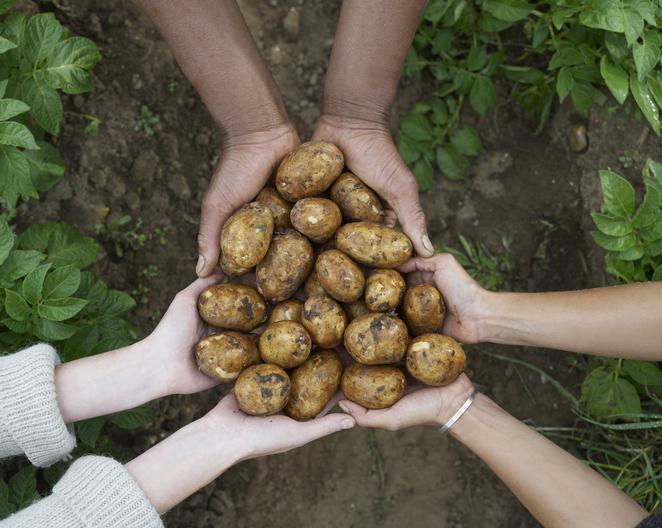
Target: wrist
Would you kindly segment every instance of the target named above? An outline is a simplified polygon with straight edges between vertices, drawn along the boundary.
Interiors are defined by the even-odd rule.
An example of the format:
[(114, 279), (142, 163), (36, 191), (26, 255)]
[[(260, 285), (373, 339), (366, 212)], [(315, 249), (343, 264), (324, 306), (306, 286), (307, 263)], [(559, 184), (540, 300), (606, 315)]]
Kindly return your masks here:
[(196, 426), (200, 432), (205, 445), (214, 445), (215, 454), (224, 470), (238, 463), (251, 457), (251, 451), (246, 442), (242, 442), (237, 430), (221, 413), (216, 413), (214, 409), (195, 421)]
[(440, 427), (447, 423), (462, 406), (472, 394), (474, 390), (473, 385), (467, 376), (463, 374), (454, 382), (449, 386), (442, 389), (444, 392), (445, 403), (441, 405), (435, 416), (434, 422), (435, 426)]
[(507, 320), (513, 318), (513, 310), (516, 306), (516, 303), (511, 302), (514, 294), (507, 292), (497, 292), (485, 291), (481, 301), (478, 305), (478, 325), (479, 342), (487, 342), (505, 344), (512, 343), (512, 338)]
[(320, 124), (325, 122), (337, 127), (357, 126), (374, 128), (379, 131), (390, 131), (390, 117), (391, 101), (383, 101), (375, 97), (365, 97), (350, 93), (325, 93)]

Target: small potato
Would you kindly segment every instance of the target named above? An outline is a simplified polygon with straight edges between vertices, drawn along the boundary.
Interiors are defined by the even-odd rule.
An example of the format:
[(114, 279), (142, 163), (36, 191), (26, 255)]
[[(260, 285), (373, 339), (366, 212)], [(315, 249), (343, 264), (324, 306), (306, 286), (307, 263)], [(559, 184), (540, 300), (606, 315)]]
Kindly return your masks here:
[(293, 321), (280, 321), (267, 326), (259, 338), (259, 350), (262, 360), (266, 363), (271, 363), (287, 369), (296, 367), (305, 361), (308, 357), (312, 348), (312, 344), (310, 335), (301, 323)]
[(203, 291), (198, 298), (198, 311), (202, 319), (212, 326), (233, 330), (248, 332), (258, 327), (265, 317), (266, 307), (264, 300), (255, 289), (247, 285), (241, 284), (226, 283), (212, 286)]
[(446, 308), (441, 294), (437, 288), (429, 284), (419, 284), (406, 290), (402, 310), (403, 315), (411, 333), (415, 335), (438, 332), (441, 330), (445, 318)]
[(271, 242), (274, 226), (273, 216), (269, 208), (263, 204), (253, 202), (243, 206), (226, 221), (221, 231), (220, 240), (221, 257), (220, 266), (226, 274), (231, 275), (244, 273), (257, 265), (265, 257)]
[(331, 239), (338, 228), (342, 223), (342, 216), (339, 208), (334, 202), (325, 198), (304, 198), (296, 202), (291, 211), (290, 217), (293, 227), (303, 234), (312, 241), (316, 243), (323, 243)]
[(283, 409), (287, 403), (290, 395), (291, 385), (289, 377), (285, 371), (277, 365), (262, 363), (248, 368), (241, 373), (235, 383), (233, 390), (238, 406), (244, 413), (255, 416), (263, 416), (275, 414)]
[(348, 325), (344, 335), (344, 346), (356, 362), (367, 365), (388, 364), (398, 363), (402, 360), (406, 352), (408, 341), (407, 329), (403, 321), (392, 315), (380, 313), (369, 313), (354, 320)]
[(348, 303), (343, 304), (343, 307), (348, 317), (348, 320), (351, 321), (363, 315), (370, 313), (363, 298), (360, 298), (355, 301)]
[(341, 381), (341, 389), (346, 398), (364, 407), (371, 409), (379, 409), (392, 406), (404, 395), (406, 388), (406, 377), (398, 367), (378, 365), (367, 366), (358, 363), (354, 363), (345, 369)]
[(292, 203), (305, 197), (319, 196), (331, 186), (341, 173), (344, 165), (344, 156), (338, 147), (322, 140), (304, 143), (285, 157), (278, 168), (275, 181), (276, 187), (281, 196)]
[(347, 318), (345, 313), (341, 306), (334, 300), (327, 296), (318, 296), (307, 299), (303, 306), (303, 325), (310, 334), (314, 344), (320, 347), (327, 348), (332, 348), (341, 344), (347, 322)]
[(197, 343), (195, 350), (196, 361), (199, 369), (206, 375), (223, 383), (235, 380), (244, 369), (251, 365), (258, 364), (260, 358), (253, 337), (232, 331), (224, 331), (207, 336)]
[(307, 298), (319, 296), (328, 296), (328, 294), (321, 284), (316, 272), (313, 268), (313, 270), (308, 277), (305, 282), (304, 287), (304, 291)]
[(336, 181), (331, 188), (330, 195), (334, 202), (338, 204), (346, 221), (354, 222), (361, 221), (380, 223), (384, 222), (385, 213), (381, 202), (377, 195), (358, 178), (353, 174), (349, 172), (344, 172)]
[(396, 309), (403, 297), (406, 286), (405, 280), (400, 273), (395, 270), (390, 269), (376, 270), (367, 277), (364, 296), (366, 305), (369, 310), (376, 312), (384, 312)]
[(448, 336), (432, 333), (427, 333), (413, 339), (408, 348), (406, 365), (409, 372), (413, 377), (425, 384), (435, 386), (444, 386), (453, 382), (464, 370), (466, 366), (466, 356), (460, 344)]
[(281, 197), (276, 190), (270, 187), (266, 187), (256, 196), (255, 201), (264, 205), (269, 208), (272, 214), (274, 222), (274, 228), (278, 231), (283, 231), (288, 228), (291, 228), (290, 213), (292, 205)]
[(290, 298), (301, 285), (309, 274), (313, 266), (313, 251), (311, 243), (303, 236), (294, 230), (289, 229), (281, 234), (277, 234), (273, 237), (271, 245), (265, 257), (256, 268), (256, 279), (258, 291), (268, 300), (272, 302), (279, 302)]
[(335, 243), (337, 248), (350, 256), (356, 261), (366, 265), (378, 268), (396, 268), (408, 260), (412, 256), (413, 246), (408, 237), (403, 233), (392, 228), (369, 222), (356, 222), (343, 225), (337, 230), (335, 236)]
[(333, 249), (324, 252), (318, 256), (315, 266), (315, 273), (323, 289), (332, 297), (341, 302), (351, 302), (360, 298), (363, 292), (365, 283), (365, 279), (362, 271), (352, 260), (352, 259), (340, 251)]
[(279, 303), (274, 307), (268, 319), (267, 324), (272, 324), (279, 321), (292, 321), (301, 322), (302, 318), (302, 302), (296, 299), (291, 299)]
[(312, 355), (291, 374), (291, 389), (290, 398), (285, 409), (286, 414), (297, 420), (307, 420), (313, 418), (323, 411), (327, 404), (338, 390), (343, 368), (342, 363), (336, 353), (332, 350), (321, 350)]

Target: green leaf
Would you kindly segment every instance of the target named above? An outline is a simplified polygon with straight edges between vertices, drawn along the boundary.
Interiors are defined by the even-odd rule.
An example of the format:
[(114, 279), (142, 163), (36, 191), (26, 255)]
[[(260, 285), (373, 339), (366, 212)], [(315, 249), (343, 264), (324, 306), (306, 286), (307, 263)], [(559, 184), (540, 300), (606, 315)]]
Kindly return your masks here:
[(77, 436), (83, 443), (92, 448), (96, 446), (97, 441), (102, 428), (106, 420), (102, 416), (78, 422), (75, 425)]
[(534, 49), (537, 49), (540, 45), (544, 43), (549, 36), (549, 29), (543, 22), (535, 27), (532, 37), (532, 45)]
[(16, 507), (9, 501), (9, 488), (5, 482), (0, 478), (0, 520), (4, 519), (16, 511)]
[(644, 248), (640, 243), (624, 251), (619, 252), (617, 255), (618, 258), (624, 261), (635, 261), (641, 259), (645, 253)]
[(507, 78), (513, 81), (528, 84), (537, 84), (544, 80), (545, 75), (541, 70), (530, 67), (516, 66), (502, 65), (501, 68)]
[(574, 82), (572, 75), (570, 71), (567, 67), (562, 67), (559, 71), (559, 73), (557, 77), (556, 90), (558, 94), (560, 102), (563, 102), (572, 89)]
[(627, 250), (636, 245), (636, 237), (633, 233), (622, 237), (614, 237), (606, 235), (598, 231), (593, 231), (591, 234), (594, 242), (604, 249), (611, 251), (619, 251), (619, 252)]
[(600, 213), (592, 213), (591, 216), (597, 228), (606, 235), (618, 237), (627, 235), (633, 232), (634, 228), (630, 222), (626, 218), (607, 215)]
[(570, 66), (574, 65), (585, 64), (586, 60), (584, 56), (576, 47), (568, 46), (564, 46), (553, 54), (548, 65), (548, 69), (556, 69), (565, 66)]
[(46, 224), (33, 224), (23, 231), (19, 237), (19, 246), (21, 249), (34, 250), (45, 254), (48, 250), (49, 240), (56, 224), (52, 223), (48, 223)]
[(99, 325), (94, 325), (79, 329), (74, 335), (65, 342), (62, 351), (62, 357), (64, 361), (71, 361), (88, 356), (95, 352), (95, 348), (100, 338), (100, 329)]
[(528, 16), (534, 8), (525, 1), (521, 0), (485, 0), (482, 7), (485, 10), (496, 18), (506, 22), (514, 22), (522, 20)]
[(604, 33), (604, 43), (610, 55), (619, 62), (630, 56), (630, 49), (624, 35), (608, 31)]
[(23, 154), (28, 163), (30, 172), (30, 176), (35, 187), (40, 192), (45, 192), (49, 190), (61, 179), (65, 172), (65, 168), (58, 151), (53, 145), (42, 141), (37, 141), (40, 150), (25, 151)]
[(597, 367), (584, 380), (581, 391), (582, 399), (588, 412), (597, 419), (605, 419), (617, 415), (641, 413), (641, 403), (636, 390), (630, 382), (613, 374), (604, 367)]
[(621, 4), (621, 0), (589, 0), (580, 15), (579, 19), (581, 23), (588, 27), (619, 33), (623, 33), (625, 29)]
[(398, 150), (403, 159), (407, 165), (411, 165), (411, 164), (420, 158), (421, 154), (416, 142), (403, 134), (400, 134), (397, 144)]
[(469, 162), (466, 157), (461, 154), (451, 145), (436, 148), (436, 161), (439, 168), (445, 176), (452, 180), (459, 180), (464, 178), (464, 175), (469, 166)]
[(37, 304), (42, 298), (44, 282), (47, 273), (53, 264), (48, 263), (38, 267), (27, 275), (24, 280), (22, 286), (22, 293), (24, 298), (31, 304)]
[(72, 37), (58, 43), (55, 48), (47, 67), (41, 70), (48, 85), (52, 88), (60, 89), (69, 94), (76, 94), (90, 91), (92, 87), (92, 77), (89, 71), (101, 58), (98, 48), (91, 40), (83, 37)]
[(77, 314), (84, 308), (88, 301), (81, 299), (70, 297), (69, 298), (57, 299), (48, 299), (46, 300), (38, 306), (38, 312), (40, 316), (51, 321), (62, 321), (67, 320), (73, 317)]
[(15, 235), (14, 233), (8, 224), (6, 218), (0, 216), (0, 266), (4, 263), (8, 257), (15, 243)]
[(623, 368), (627, 375), (639, 384), (646, 386), (662, 386), (662, 371), (656, 363), (645, 361), (625, 360), (623, 363)]
[(90, 265), (95, 261), (98, 249), (96, 242), (92, 239), (88, 237), (83, 237), (70, 226), (66, 226), (62, 224), (57, 224), (49, 242), (48, 253), (48, 260), (53, 263), (55, 267), (60, 267), (72, 264), (82, 269)]
[(416, 141), (428, 141), (432, 140), (432, 135), (429, 123), (422, 114), (415, 112), (411, 112), (403, 118), (400, 124), (400, 128), (405, 135)]
[(25, 40), (23, 50), (24, 57), (34, 65), (51, 56), (58, 42), (62, 36), (62, 27), (51, 12), (43, 14), (38, 14), (30, 18), (27, 24), (25, 32)]
[(60, 322), (56, 322), (45, 319), (37, 319), (35, 330), (35, 335), (39, 338), (49, 342), (65, 340), (70, 338), (76, 333), (77, 329), (75, 326)]
[(433, 182), (433, 169), (429, 161), (425, 159), (420, 159), (413, 165), (412, 171), (415, 177), (421, 192), (425, 192), (431, 189)]
[(30, 130), (24, 125), (20, 123), (12, 121), (6, 121), (4, 122), (0, 122), (0, 144), (7, 145), (29, 149), (39, 149)]
[(64, 116), (64, 112), (61, 100), (56, 90), (45, 84), (45, 82), (39, 82), (33, 77), (28, 77), (21, 83), (21, 92), (24, 99), (31, 107), (31, 114), (37, 122), (44, 130), (53, 135), (58, 135), (60, 124)]
[(609, 170), (600, 170), (599, 174), (604, 203), (603, 204), (606, 211), (616, 217), (629, 217), (634, 214), (635, 206), (635, 191), (631, 184), (625, 179), (619, 175)]
[(0, 174), (4, 176), (0, 180), (0, 194), (6, 201), (10, 209), (14, 208), (19, 197), (39, 199), (39, 196), (31, 181), (30, 174), (29, 165), (23, 153), (16, 148), (11, 146), (0, 145)]
[(492, 82), (490, 78), (483, 76), (478, 76), (473, 83), (469, 96), (470, 103), (473, 109), (481, 115), (485, 115), (489, 109), (490, 109), (494, 106), (496, 98), (495, 90)]
[(465, 125), (457, 132), (453, 136), (450, 141), (455, 150), (461, 154), (468, 156), (475, 156), (479, 154), (482, 147), (480, 139), (475, 129), (471, 126)]
[(660, 121), (659, 110), (647, 86), (647, 85), (641, 83), (635, 75), (631, 73), (630, 78), (630, 88), (633, 96), (643, 114), (646, 118), (656, 134), (660, 134)]
[(647, 187), (644, 199), (636, 213), (633, 220), (633, 224), (635, 228), (640, 229), (649, 226), (657, 221), (661, 216), (660, 208), (662, 204), (660, 198), (660, 196), (654, 187)]
[(591, 84), (583, 81), (575, 81), (571, 88), (571, 98), (575, 107), (582, 115), (586, 116), (591, 105), (595, 94), (595, 90)]
[(639, 232), (645, 242), (653, 242), (661, 238), (662, 238), (662, 219), (651, 226), (643, 229)]
[(8, 483), (9, 487), (9, 499), (19, 510), (28, 506), (40, 498), (36, 490), (36, 480), (35, 476), (36, 468), (32, 466), (27, 466), (12, 476)]
[(23, 297), (17, 293), (9, 289), (5, 289), (5, 310), (12, 319), (19, 321), (23, 321), (32, 314), (32, 310)]
[(634, 263), (631, 261), (625, 261), (618, 259), (617, 254), (609, 254), (605, 256), (606, 271), (622, 281), (628, 283), (633, 281), (634, 269)]
[(639, 81), (644, 81), (649, 72), (653, 69), (658, 62), (660, 57), (660, 37), (655, 31), (647, 31), (644, 35), (641, 43), (634, 42), (632, 51)]
[(0, 37), (0, 54), (2, 54), (10, 50), (17, 48), (16, 44), (10, 40), (1, 36)]
[(37, 251), (29, 250), (13, 250), (9, 255), (5, 261), (0, 267), (0, 278), (11, 281), (16, 280), (26, 275), (37, 267), (47, 256)]
[(620, 104), (623, 104), (627, 97), (629, 89), (629, 85), (627, 73), (620, 66), (615, 64), (609, 57), (608, 55), (603, 55), (600, 64), (600, 72), (607, 86), (614, 97)]
[(0, 0), (0, 14), (3, 14), (10, 10), (13, 6), (15, 4), (16, 0)]
[(467, 58), (467, 66), (470, 71), (476, 72), (482, 69), (486, 65), (488, 57), (486, 47), (481, 45), (482, 46), (473, 45), (470, 49)]
[(8, 83), (8, 79), (4, 79), (6, 80), (0, 81), (0, 98), (4, 97), (6, 92), (6, 90)]
[(652, 159), (648, 159), (643, 169), (644, 183), (648, 186), (655, 188), (660, 196), (662, 196), (662, 163), (659, 163)]
[(624, 31), (627, 43), (631, 46), (637, 43), (638, 39), (642, 36), (644, 29), (644, 21), (640, 13), (629, 9), (625, 9), (622, 14)]
[(147, 425), (153, 421), (156, 417), (154, 412), (147, 404), (139, 407), (111, 415), (109, 418), (112, 423), (120, 428), (130, 430)]
[(446, 0), (432, 0), (429, 4), (425, 11), (424, 15), (424, 19), (430, 21), (435, 26), (443, 17), (447, 11), (450, 6), (450, 2)]
[(46, 299), (55, 299), (68, 297), (74, 294), (80, 286), (81, 276), (80, 270), (73, 265), (69, 265), (56, 269), (47, 275), (44, 283), (43, 296)]
[(660, 264), (655, 270), (651, 279), (653, 281), (662, 281), (662, 264)]
[(19, 100), (13, 99), (0, 99), (0, 121), (4, 121), (21, 114), (29, 110), (29, 106), (23, 102)]
[(662, 79), (658, 76), (649, 75), (647, 78), (647, 83), (649, 90), (658, 106), (658, 107), (662, 108)]

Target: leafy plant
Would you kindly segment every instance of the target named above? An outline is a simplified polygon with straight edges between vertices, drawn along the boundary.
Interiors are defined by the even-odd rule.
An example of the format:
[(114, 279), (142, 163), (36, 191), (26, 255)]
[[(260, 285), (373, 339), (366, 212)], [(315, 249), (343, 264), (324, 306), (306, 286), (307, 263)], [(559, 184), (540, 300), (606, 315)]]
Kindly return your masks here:
[(146, 135), (151, 137), (155, 135), (155, 131), (153, 127), (160, 122), (160, 117), (152, 112), (147, 105), (142, 105), (138, 119), (134, 122), (133, 129), (135, 131), (142, 131)]
[(123, 215), (123, 216), (115, 218), (103, 224), (96, 224), (95, 229), (96, 233), (112, 243), (117, 257), (123, 257), (125, 252), (130, 249), (135, 250), (143, 248), (148, 238), (146, 234), (141, 232), (142, 220), (138, 219), (135, 223), (130, 215)]
[(586, 115), (594, 101), (603, 105), (609, 92), (621, 106), (631, 99), (656, 133), (660, 134), (660, 109), (662, 105), (662, 70), (659, 63), (662, 38), (660, 7), (656, 0), (462, 0), (430, 0), (404, 67), (406, 75), (431, 82), (431, 94), (423, 103), (415, 104), (401, 122), (398, 145), (401, 154), (414, 173), (423, 192), (431, 187), (435, 168), (451, 179), (461, 179), (470, 165), (470, 157), (480, 152), (480, 141), (474, 130), (461, 123), (463, 109), (468, 104), (477, 114), (485, 116), (496, 102), (495, 80), (499, 78), (509, 87), (512, 98), (522, 106), (540, 131), (548, 120), (556, 96), (562, 103), (568, 96), (579, 113)]

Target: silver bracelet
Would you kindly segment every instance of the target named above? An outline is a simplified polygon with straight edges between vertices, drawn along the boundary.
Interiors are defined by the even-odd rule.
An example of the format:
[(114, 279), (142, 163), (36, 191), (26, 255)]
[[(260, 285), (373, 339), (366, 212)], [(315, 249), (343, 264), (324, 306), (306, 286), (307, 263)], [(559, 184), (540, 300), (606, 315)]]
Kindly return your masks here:
[(439, 429), (439, 433), (446, 433), (463, 415), (467, 411), (474, 401), (477, 395), (477, 391), (475, 387), (471, 394), (463, 404), (453, 416), (443, 425)]

